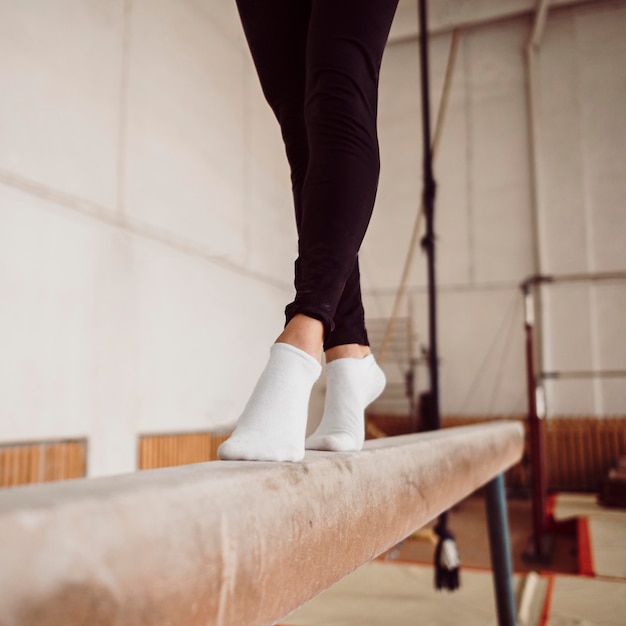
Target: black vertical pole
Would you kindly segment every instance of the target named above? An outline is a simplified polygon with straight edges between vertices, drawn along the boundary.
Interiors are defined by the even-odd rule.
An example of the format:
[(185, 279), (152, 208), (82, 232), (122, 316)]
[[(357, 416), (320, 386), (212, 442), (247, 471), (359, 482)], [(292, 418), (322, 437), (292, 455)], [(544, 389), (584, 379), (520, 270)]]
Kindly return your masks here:
[(436, 185), (433, 174), (432, 161), (430, 113), (428, 46), (427, 13), (427, 0), (419, 0), (420, 56), (423, 136), (423, 202), (425, 214), (426, 233), (422, 243), (427, 255), (427, 262), (429, 325), (429, 352), (428, 356), (430, 377), (431, 405), (429, 430), (434, 430), (440, 427), (438, 359), (436, 322), (437, 318), (436, 293), (435, 256), (434, 211)]
[[(427, 10), (427, 0), (418, 0), (421, 81), (423, 152), (423, 202), (425, 217), (426, 232), (422, 244), (427, 256), (428, 303), (429, 317), (429, 351), (428, 355), (430, 379), (430, 403), (428, 414), (428, 430), (438, 430), (441, 424), (440, 415), (437, 335), (437, 313), (435, 259), (434, 209), (436, 186), (433, 173), (432, 160), (430, 109)], [(435, 585), (438, 589), (444, 587), (454, 591), (458, 586), (458, 564), (451, 572), (441, 561), (441, 551), (445, 540), (454, 539), (447, 526), (447, 511), (440, 515), (435, 531), (440, 538), (435, 553)]]

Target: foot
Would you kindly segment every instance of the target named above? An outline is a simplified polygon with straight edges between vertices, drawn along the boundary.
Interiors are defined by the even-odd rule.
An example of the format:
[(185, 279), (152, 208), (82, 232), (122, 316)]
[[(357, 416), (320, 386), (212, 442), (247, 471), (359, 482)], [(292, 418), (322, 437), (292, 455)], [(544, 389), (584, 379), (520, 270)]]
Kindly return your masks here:
[(231, 437), (218, 448), (218, 456), (222, 460), (273, 461), (301, 461), (304, 457), (304, 442), (306, 429), (308, 406), (312, 387), (321, 372), (321, 365), (317, 360), (305, 351), (285, 343), (275, 343), (270, 350), (270, 358), (243, 412)]
[(362, 358), (338, 358), (326, 364), (327, 378), (327, 386), (324, 413), (319, 427), (306, 441), (306, 449), (337, 451), (357, 451), (362, 448), (365, 434), (364, 409), (382, 393), (386, 382), (385, 375), (376, 362), (372, 354)]

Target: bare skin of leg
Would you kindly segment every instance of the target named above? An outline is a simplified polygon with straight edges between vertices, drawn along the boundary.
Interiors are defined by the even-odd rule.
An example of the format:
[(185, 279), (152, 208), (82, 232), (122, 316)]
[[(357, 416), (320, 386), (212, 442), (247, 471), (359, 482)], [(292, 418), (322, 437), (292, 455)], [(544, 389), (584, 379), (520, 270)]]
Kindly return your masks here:
[(358, 344), (345, 344), (343, 345), (339, 345), (329, 349), (325, 353), (326, 359), (326, 363), (329, 363), (337, 359), (344, 358), (364, 358), (371, 354), (369, 346)]
[[(298, 314), (293, 317), (276, 340), (277, 343), (287, 343), (306, 352), (320, 361), (323, 345), (323, 325), (320, 321), (302, 314)], [(371, 354), (370, 347), (358, 344), (345, 344), (331, 348), (325, 352), (327, 364), (339, 358), (363, 358)]]
[(321, 321), (302, 314), (296, 314), (289, 322), (283, 331), (276, 340), (276, 343), (287, 343), (307, 353), (320, 361), (322, 352), (324, 327)]

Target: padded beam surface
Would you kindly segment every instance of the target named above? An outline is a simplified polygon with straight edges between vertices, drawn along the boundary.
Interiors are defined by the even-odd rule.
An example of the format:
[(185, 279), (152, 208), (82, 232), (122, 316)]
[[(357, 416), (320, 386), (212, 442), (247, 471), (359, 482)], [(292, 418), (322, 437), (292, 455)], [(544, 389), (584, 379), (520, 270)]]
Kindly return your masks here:
[(274, 623), (346, 575), (389, 548), (519, 460), (523, 450), (523, 426), (512, 422), (494, 423), (370, 441), (360, 453), (309, 452), (302, 463), (212, 462), (97, 479), (88, 479), (10, 489), (0, 493), (0, 626), (140, 626), (207, 626), (266, 626)]

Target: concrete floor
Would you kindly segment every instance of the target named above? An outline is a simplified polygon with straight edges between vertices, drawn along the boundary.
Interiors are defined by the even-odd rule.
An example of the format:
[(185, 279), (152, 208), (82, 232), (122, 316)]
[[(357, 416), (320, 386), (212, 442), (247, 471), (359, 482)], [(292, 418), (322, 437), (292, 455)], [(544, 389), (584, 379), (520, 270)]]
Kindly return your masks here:
[[(474, 496), (459, 504), (450, 514), (450, 527), (456, 535), (462, 562), (461, 589), (454, 593), (438, 592), (433, 589), (432, 545), (424, 541), (408, 540), (380, 560), (365, 565), (281, 622), (285, 626), (493, 626), (497, 623), (489, 558), (483, 498)], [(531, 600), (527, 605), (525, 626), (626, 626), (626, 511), (608, 510), (597, 506), (593, 495), (558, 495), (554, 517), (564, 519), (580, 515), (588, 519), (589, 541), (595, 577), (578, 576), (577, 545), (575, 537), (560, 535), (556, 537), (552, 562), (533, 577)], [(525, 500), (510, 500), (508, 504), (517, 600), (519, 604), (524, 584), (529, 589), (527, 574), (534, 569), (521, 558), (531, 532), (530, 503)]]
[(546, 626), (626, 626), (626, 580), (622, 579), (613, 580), (584, 577), (562, 576), (555, 576)]
[[(496, 624), (491, 575), (485, 571), (472, 571), (464, 574), (461, 589), (454, 593), (443, 593), (435, 591), (432, 584), (432, 569), (425, 566), (376, 561), (364, 566), (281, 622), (286, 626), (409, 626), (428, 625), (449, 626), (492, 626)], [(520, 581), (518, 576), (516, 582), (519, 587)]]

